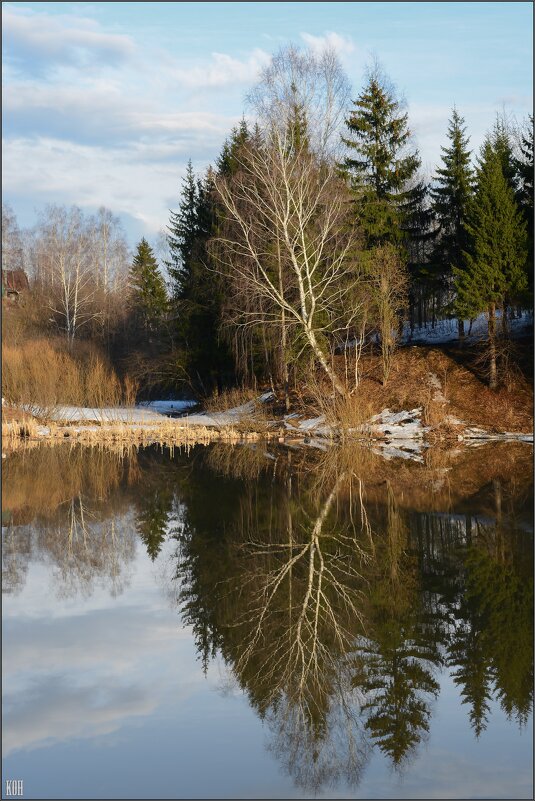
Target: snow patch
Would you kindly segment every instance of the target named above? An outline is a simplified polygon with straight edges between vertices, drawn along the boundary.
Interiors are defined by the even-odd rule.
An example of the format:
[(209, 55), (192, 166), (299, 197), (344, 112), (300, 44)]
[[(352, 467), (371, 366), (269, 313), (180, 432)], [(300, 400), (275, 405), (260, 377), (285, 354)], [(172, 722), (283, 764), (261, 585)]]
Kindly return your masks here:
[(421, 439), (429, 429), (423, 426), (421, 421), (422, 407), (417, 407), (409, 411), (391, 412), (388, 408), (370, 418), (369, 425), (372, 433), (384, 436), (390, 439), (402, 439), (406, 440)]

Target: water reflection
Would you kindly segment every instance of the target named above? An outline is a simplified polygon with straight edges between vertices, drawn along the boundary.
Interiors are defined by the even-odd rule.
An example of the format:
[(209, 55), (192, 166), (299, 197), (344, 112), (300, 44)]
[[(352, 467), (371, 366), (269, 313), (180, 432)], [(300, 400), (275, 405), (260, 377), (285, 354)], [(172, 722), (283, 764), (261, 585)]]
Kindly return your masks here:
[(191, 626), (203, 670), (220, 653), (270, 734), (269, 748), (300, 788), (315, 792), (342, 784), (357, 788), (373, 749), (380, 751), (397, 771), (407, 767), (428, 735), (444, 670), (454, 678), (476, 738), (490, 725), (491, 699), (497, 698), (507, 716), (519, 726), (527, 724), (533, 701), (532, 453), (526, 445), (499, 445), (473, 450), (427, 454), (425, 464), (390, 463), (364, 449), (346, 448), (325, 453), (227, 446), (194, 449), (191, 454), (144, 449), (116, 452), (59, 447), (12, 454), (3, 464), (3, 554), (4, 590), (15, 594), (23, 588), (30, 559), (37, 556), (52, 566), (58, 596), (90, 595), (97, 583), (118, 595), (126, 590), (137, 543), (141, 543), (154, 562), (165, 545), (173, 555), (173, 568), (167, 580), (182, 619)]

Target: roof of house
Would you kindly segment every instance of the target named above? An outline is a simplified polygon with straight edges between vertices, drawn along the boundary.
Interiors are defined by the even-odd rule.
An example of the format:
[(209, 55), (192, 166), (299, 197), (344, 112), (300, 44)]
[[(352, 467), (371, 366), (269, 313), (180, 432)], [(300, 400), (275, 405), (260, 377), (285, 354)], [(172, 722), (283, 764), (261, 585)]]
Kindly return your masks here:
[(5, 290), (9, 292), (20, 292), (29, 289), (29, 283), (25, 272), (21, 269), (15, 270), (2, 270), (2, 285)]

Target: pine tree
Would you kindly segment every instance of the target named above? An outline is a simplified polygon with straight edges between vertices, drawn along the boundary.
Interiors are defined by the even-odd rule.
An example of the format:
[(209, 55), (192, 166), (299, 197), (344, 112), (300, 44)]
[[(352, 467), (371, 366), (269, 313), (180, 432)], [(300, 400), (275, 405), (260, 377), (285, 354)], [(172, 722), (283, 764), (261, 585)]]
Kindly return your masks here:
[(226, 139), (220, 155), (216, 161), (217, 172), (221, 175), (228, 176), (234, 173), (239, 168), (239, 151), (250, 139), (250, 133), (245, 119), (242, 119), (239, 126), (235, 126), (232, 130), (230, 138)]
[(291, 87), (291, 99), (288, 117), (287, 130), (287, 135), (290, 147), (294, 153), (298, 154), (303, 150), (307, 150), (309, 146), (308, 125), (305, 108), (303, 103), (299, 101), (296, 84), (292, 82)]
[(178, 212), (170, 211), (170, 222), (168, 226), (169, 233), (167, 237), (171, 260), (166, 263), (172, 284), (172, 295), (174, 302), (184, 296), (185, 286), (188, 281), (188, 270), (194, 246), (197, 236), (197, 215), (198, 187), (193, 169), (191, 160), (189, 160), (183, 183), (181, 199)]
[[(517, 200), (523, 212), (527, 224), (528, 242), (528, 264), (533, 264), (534, 204), (534, 152), (533, 129), (533, 115), (531, 115), (520, 139), (518, 156), (514, 159), (517, 181)], [(533, 289), (533, 275), (531, 269), (528, 276), (531, 290)]]
[(137, 247), (137, 251), (130, 272), (130, 285), (132, 293), (132, 305), (139, 324), (144, 328), (146, 334), (152, 334), (158, 331), (168, 308), (167, 294), (163, 278), (159, 270), (157, 261), (150, 246), (143, 237)]
[[(454, 107), (448, 130), (449, 147), (441, 147), (443, 166), (436, 169), (435, 184), (431, 191), (434, 214), (439, 226), (433, 257), (433, 261), (437, 263), (448, 285), (451, 283), (453, 266), (461, 270), (463, 263), (463, 252), (468, 248), (468, 236), (465, 226), (469, 202), (473, 194), (473, 171), (470, 164), (470, 154), (464, 121)], [(463, 319), (459, 318), (459, 336), (464, 334)]]
[(469, 237), (469, 246), (465, 254), (465, 266), (454, 268), (457, 292), (457, 306), (459, 313), (474, 316), (486, 309), (488, 315), (490, 382), (491, 389), (497, 387), (495, 333), (495, 312), (497, 307), (503, 309), (507, 297), (516, 295), (526, 287), (527, 246), (525, 223), (503, 169), (502, 155), (493, 145), (490, 137), (483, 145), (479, 161), (476, 192), (469, 205), (468, 217), (465, 227)]
[(421, 202), (422, 185), (414, 181), (420, 165), (420, 158), (417, 152), (405, 152), (412, 136), (408, 126), (408, 114), (402, 112), (399, 102), (377, 69), (371, 75), (367, 85), (354, 103), (355, 107), (346, 121), (350, 137), (342, 137), (342, 142), (357, 155), (345, 159), (342, 169), (349, 178), (357, 199), (359, 220), (369, 248), (386, 242), (399, 246), (410, 234), (410, 218), (415, 206)]
[(494, 150), (500, 158), (503, 173), (509, 186), (516, 192), (517, 188), (516, 168), (514, 162), (513, 149), (510, 126), (507, 120), (504, 116), (497, 115), (495, 123), (491, 133), (491, 142)]

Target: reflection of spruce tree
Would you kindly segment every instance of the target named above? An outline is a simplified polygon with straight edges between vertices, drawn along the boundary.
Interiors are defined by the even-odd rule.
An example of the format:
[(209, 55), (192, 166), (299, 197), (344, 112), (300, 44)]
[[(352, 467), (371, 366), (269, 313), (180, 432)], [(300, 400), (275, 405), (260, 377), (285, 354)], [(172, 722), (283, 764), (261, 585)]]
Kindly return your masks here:
[(455, 620), (455, 632), (448, 648), (448, 666), (457, 668), (452, 674), (461, 691), (464, 703), (470, 704), (469, 717), (477, 737), (486, 728), (490, 697), (497, 695), (507, 716), (515, 717), (521, 725), (525, 723), (531, 710), (533, 697), (533, 663), (532, 659), (533, 637), (532, 619), (533, 609), (533, 578), (531, 572), (532, 554), (525, 551), (526, 539), (515, 532), (514, 515), (502, 514), (507, 498), (499, 479), (493, 482), (495, 523), (488, 525), (477, 524), (478, 536), (463, 554), (462, 584), (459, 588), (458, 599), (448, 605)]
[(429, 730), (430, 705), (424, 695), (436, 697), (440, 689), (428, 666), (439, 663), (439, 654), (422, 637), (414, 623), (407, 625), (406, 621), (393, 619), (380, 621), (375, 640), (362, 650), (369, 658), (363, 690), (373, 693), (372, 699), (362, 708), (369, 713), (366, 725), (379, 748), (390, 757), (395, 766), (399, 765), (422, 739), (422, 733)]
[(468, 570), (467, 583), (467, 600), (485, 621), (484, 637), (485, 647), (497, 694), (503, 708), (508, 716), (514, 716), (520, 724), (525, 724), (532, 708), (533, 696), (533, 576), (520, 576), (513, 562), (505, 562), (492, 557), (484, 548), (472, 548), (467, 555), (466, 564)]
[(236, 514), (241, 487), (239, 482), (206, 470), (201, 459), (195, 459), (195, 471), (188, 470), (180, 487), (180, 497), (184, 504), (184, 525), (171, 533), (179, 545), (179, 557), (176, 570), (176, 579), (180, 581), (179, 601), (183, 622), (192, 627), (198, 654), (206, 673), (210, 659), (215, 656), (216, 648), (221, 646), (220, 621), (226, 610), (226, 581), (228, 577), (227, 529)]
[(398, 767), (421, 740), (423, 733), (429, 731), (430, 699), (438, 695), (439, 687), (430, 669), (441, 662), (432, 624), (421, 607), (414, 582), (415, 565), (406, 552), (407, 532), (392, 491), (389, 485), (386, 535), (377, 554), (382, 570), (375, 580), (375, 589), (371, 597), (371, 636), (363, 642), (360, 650), (366, 662), (362, 675), (356, 675), (354, 680), (369, 696), (362, 710), (368, 714), (366, 726), (377, 745)]
[(137, 530), (146, 547), (148, 555), (154, 561), (160, 551), (168, 532), (168, 526), (172, 503), (172, 494), (165, 488), (159, 487), (140, 497), (138, 506), (139, 510), (136, 524)]
[(462, 599), (457, 614), (456, 628), (449, 646), (447, 663), (449, 667), (457, 667), (452, 673), (455, 684), (461, 688), (462, 703), (470, 705), (469, 716), (471, 725), (477, 738), (487, 728), (492, 679), (485, 644), (485, 623), (478, 612), (466, 599)]

